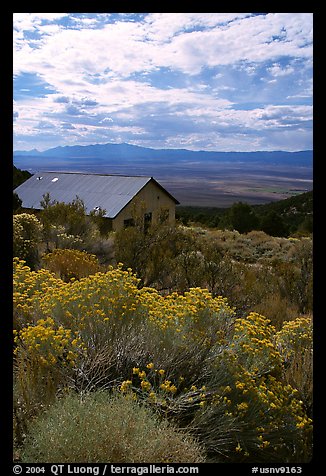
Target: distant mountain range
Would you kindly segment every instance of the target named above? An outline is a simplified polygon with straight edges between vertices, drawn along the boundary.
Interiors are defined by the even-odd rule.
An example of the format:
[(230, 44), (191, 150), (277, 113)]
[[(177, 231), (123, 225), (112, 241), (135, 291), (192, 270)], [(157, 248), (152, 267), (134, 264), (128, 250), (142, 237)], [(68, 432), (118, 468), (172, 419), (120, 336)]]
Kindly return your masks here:
[(313, 171), (313, 150), (293, 152), (279, 151), (237, 152), (195, 151), (183, 149), (155, 149), (126, 144), (114, 144), (110, 143), (84, 146), (68, 146), (52, 148), (41, 152), (37, 150), (14, 152), (14, 165), (20, 169), (34, 173), (38, 171), (51, 171), (150, 176), (154, 177), (174, 196), (184, 205), (227, 207), (239, 200), (254, 204), (277, 200), (312, 189)]
[(61, 146), (49, 149), (41, 152), (36, 149), (28, 151), (18, 150), (14, 152), (14, 158), (51, 158), (66, 159), (74, 161), (77, 159), (83, 161), (96, 161), (102, 165), (124, 162), (129, 163), (133, 161), (156, 162), (186, 162), (193, 161), (214, 162), (218, 161), (223, 162), (255, 162), (284, 165), (294, 165), (299, 166), (312, 167), (313, 157), (313, 151), (309, 150), (293, 152), (281, 151), (232, 152), (204, 151), (195, 151), (184, 149), (155, 149), (142, 147), (125, 143), (119, 144), (107, 143), (109, 144), (97, 144), (85, 146)]

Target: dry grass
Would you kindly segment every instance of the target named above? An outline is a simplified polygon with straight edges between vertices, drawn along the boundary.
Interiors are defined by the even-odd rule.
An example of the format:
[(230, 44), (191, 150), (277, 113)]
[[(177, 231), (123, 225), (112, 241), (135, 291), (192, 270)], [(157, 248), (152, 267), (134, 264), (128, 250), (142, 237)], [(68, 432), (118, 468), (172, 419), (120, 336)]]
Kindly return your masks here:
[(299, 391), (300, 397), (304, 404), (308, 416), (312, 417), (313, 399), (313, 353), (308, 349), (304, 349), (301, 353), (296, 353), (290, 361), (288, 366), (283, 370), (283, 380)]

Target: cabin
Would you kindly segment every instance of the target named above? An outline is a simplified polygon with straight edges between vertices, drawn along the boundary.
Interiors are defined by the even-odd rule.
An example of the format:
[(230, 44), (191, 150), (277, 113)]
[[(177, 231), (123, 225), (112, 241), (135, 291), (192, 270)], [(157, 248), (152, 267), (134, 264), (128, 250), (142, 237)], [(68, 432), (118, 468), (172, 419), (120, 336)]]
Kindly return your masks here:
[(171, 224), (175, 223), (175, 206), (180, 203), (161, 185), (153, 177), (139, 176), (105, 175), (99, 174), (60, 172), (41, 172), (33, 175), (14, 190), (22, 201), (22, 208), (33, 210), (42, 210), (41, 203), (45, 194), (49, 194), (51, 201), (55, 200), (59, 202), (70, 203), (77, 197), (83, 201), (87, 215), (93, 210), (105, 210), (104, 216), (108, 223), (107, 229), (116, 231), (133, 224), (135, 207), (142, 210), (145, 224), (156, 223), (163, 218)]

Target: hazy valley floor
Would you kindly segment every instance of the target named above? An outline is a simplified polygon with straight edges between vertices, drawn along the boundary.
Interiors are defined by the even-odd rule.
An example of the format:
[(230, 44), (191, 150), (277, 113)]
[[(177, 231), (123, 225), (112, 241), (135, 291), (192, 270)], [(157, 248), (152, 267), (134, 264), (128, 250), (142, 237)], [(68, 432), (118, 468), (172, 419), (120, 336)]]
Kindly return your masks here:
[(97, 163), (92, 159), (73, 159), (29, 157), (16, 157), (14, 163), (17, 167), (28, 170), (32, 173), (39, 171), (83, 172), (88, 173), (133, 175), (141, 175), (152, 176), (157, 180), (173, 195), (177, 198), (182, 205), (222, 207), (228, 207), (238, 200), (254, 205), (283, 199), (293, 195), (313, 189), (312, 168), (294, 165), (293, 167), (270, 163), (244, 162), (194, 162), (188, 161), (156, 163), (145, 161), (133, 161), (109, 164)]

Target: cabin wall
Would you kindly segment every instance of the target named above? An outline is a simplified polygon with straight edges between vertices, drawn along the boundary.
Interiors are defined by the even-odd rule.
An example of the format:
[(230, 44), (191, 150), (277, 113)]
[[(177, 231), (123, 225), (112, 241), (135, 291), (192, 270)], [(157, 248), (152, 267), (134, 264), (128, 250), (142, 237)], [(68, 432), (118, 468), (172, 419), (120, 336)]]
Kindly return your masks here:
[(148, 214), (151, 213), (152, 223), (157, 223), (158, 220), (163, 210), (165, 211), (167, 221), (171, 224), (175, 224), (175, 202), (159, 187), (154, 182), (149, 182), (117, 216), (112, 222), (113, 230), (116, 231), (125, 227), (125, 220), (129, 220), (132, 219), (135, 206), (140, 208), (141, 204), (144, 204), (144, 213)]

